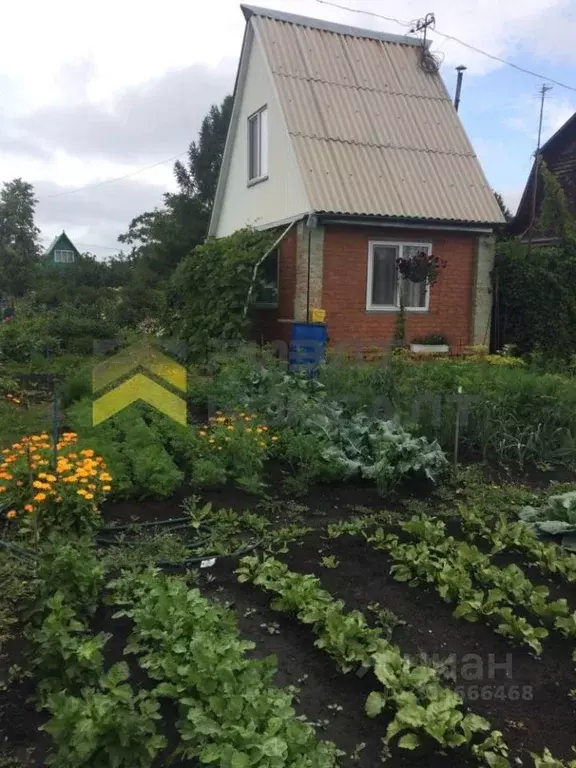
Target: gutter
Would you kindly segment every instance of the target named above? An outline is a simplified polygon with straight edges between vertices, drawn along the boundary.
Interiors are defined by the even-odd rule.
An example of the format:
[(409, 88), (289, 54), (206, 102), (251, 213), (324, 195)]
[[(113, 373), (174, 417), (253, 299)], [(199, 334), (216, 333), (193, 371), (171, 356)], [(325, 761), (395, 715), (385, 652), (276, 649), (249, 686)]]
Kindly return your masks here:
[(404, 220), (390, 220), (384, 217), (363, 217), (327, 214), (318, 214), (319, 221), (323, 224), (336, 225), (365, 226), (363, 227), (384, 227), (408, 229), (440, 231), (452, 231), (469, 232), (487, 234), (491, 234), (494, 230), (495, 225), (487, 223), (486, 224), (458, 222), (451, 224), (444, 224), (440, 222), (429, 223), (425, 220), (421, 222), (408, 222)]

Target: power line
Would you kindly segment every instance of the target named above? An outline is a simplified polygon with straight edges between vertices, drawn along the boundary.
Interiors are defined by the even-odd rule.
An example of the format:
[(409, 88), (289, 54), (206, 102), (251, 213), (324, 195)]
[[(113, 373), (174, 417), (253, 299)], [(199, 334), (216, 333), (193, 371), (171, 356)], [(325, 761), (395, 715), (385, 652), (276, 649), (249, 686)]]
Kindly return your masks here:
[(169, 162), (172, 162), (187, 154), (188, 150), (187, 150), (177, 155), (160, 161), (151, 165), (143, 167), (122, 176), (108, 179), (103, 181), (90, 184), (67, 191), (45, 196), (40, 198), (40, 202), (47, 199), (50, 199), (77, 193), (87, 189), (91, 189), (126, 179)]
[[(563, 88), (576, 92), (576, 86), (571, 86), (549, 77), (538, 73), (515, 64), (507, 60), (485, 51), (455, 36), (446, 34), (435, 28), (435, 33), (446, 39), (457, 43), (475, 52), (513, 68), (519, 71), (556, 85)], [(315, 0), (319, 3), (350, 12), (358, 13), (393, 22), (403, 27), (410, 28), (413, 26), (413, 22), (403, 22), (395, 18), (356, 8), (352, 8), (327, 0)]]
[[(122, 250), (120, 246), (106, 246), (98, 244), (90, 244), (73, 240), (74, 244), (80, 246), (88, 248), (96, 248), (114, 251), (118, 252)], [(53, 238), (46, 236), (41, 236), (40, 239), (45, 242), (52, 242)]]

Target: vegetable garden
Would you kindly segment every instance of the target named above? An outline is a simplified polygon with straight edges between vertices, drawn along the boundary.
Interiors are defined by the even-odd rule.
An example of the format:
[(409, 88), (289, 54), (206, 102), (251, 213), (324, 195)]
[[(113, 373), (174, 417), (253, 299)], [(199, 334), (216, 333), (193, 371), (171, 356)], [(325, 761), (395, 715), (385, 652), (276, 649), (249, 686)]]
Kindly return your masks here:
[(274, 768), (506, 766), (575, 767), (576, 559), (570, 548), (576, 517), (576, 387), (569, 377), (535, 373), (522, 366), (483, 359), (413, 361), (401, 354), (375, 363), (330, 360), (316, 380), (291, 374), (264, 352), (246, 348), (217, 357), (189, 371), (189, 424), (184, 428), (142, 403), (133, 405), (97, 427), (92, 425), (87, 360), (61, 379), (61, 423), (53, 424), (38, 397), (28, 408), (13, 376), (3, 407), (11, 415), (0, 448), (0, 510), (4, 526), (0, 549), (1, 730), (0, 767), (119, 768), (169, 765)]

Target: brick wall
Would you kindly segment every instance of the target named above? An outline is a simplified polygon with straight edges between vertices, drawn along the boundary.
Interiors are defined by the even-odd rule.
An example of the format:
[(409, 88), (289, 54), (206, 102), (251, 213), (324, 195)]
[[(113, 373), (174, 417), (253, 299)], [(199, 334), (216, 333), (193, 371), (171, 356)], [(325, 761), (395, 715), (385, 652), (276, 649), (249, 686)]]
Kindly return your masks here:
[(406, 339), (409, 343), (413, 337), (433, 333), (444, 333), (452, 347), (457, 349), (470, 343), (472, 330), (471, 316), (475, 269), (476, 235), (459, 233), (343, 226), (326, 226), (324, 238), (323, 307), (326, 311), (329, 339), (331, 343), (354, 340), (369, 344), (385, 343), (393, 338), (397, 312), (366, 312), (366, 297), (368, 246), (370, 240), (387, 240), (432, 243), (432, 253), (448, 262), (430, 293), (429, 311), (416, 313), (406, 312)]

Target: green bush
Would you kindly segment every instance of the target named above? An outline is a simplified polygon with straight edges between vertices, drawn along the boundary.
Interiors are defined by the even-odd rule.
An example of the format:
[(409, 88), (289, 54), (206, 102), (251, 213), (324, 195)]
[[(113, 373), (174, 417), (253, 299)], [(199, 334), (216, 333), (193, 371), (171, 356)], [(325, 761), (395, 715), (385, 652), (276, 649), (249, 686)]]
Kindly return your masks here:
[[(389, 417), (396, 414), (403, 424), (431, 439), (437, 439), (446, 451), (453, 451), (457, 398), (460, 402), (460, 433), (463, 452), (468, 456), (522, 466), (530, 462), (570, 462), (576, 460), (576, 380), (559, 375), (542, 374), (524, 367), (512, 367), (462, 359), (440, 359), (415, 362), (401, 358), (392, 358), (379, 365), (356, 363), (329, 365), (323, 369), (321, 381), (326, 383), (326, 391), (332, 397), (346, 401), (348, 392), (354, 392), (354, 404), (361, 402), (373, 416)], [(458, 395), (458, 388), (462, 386), (462, 396)]]

